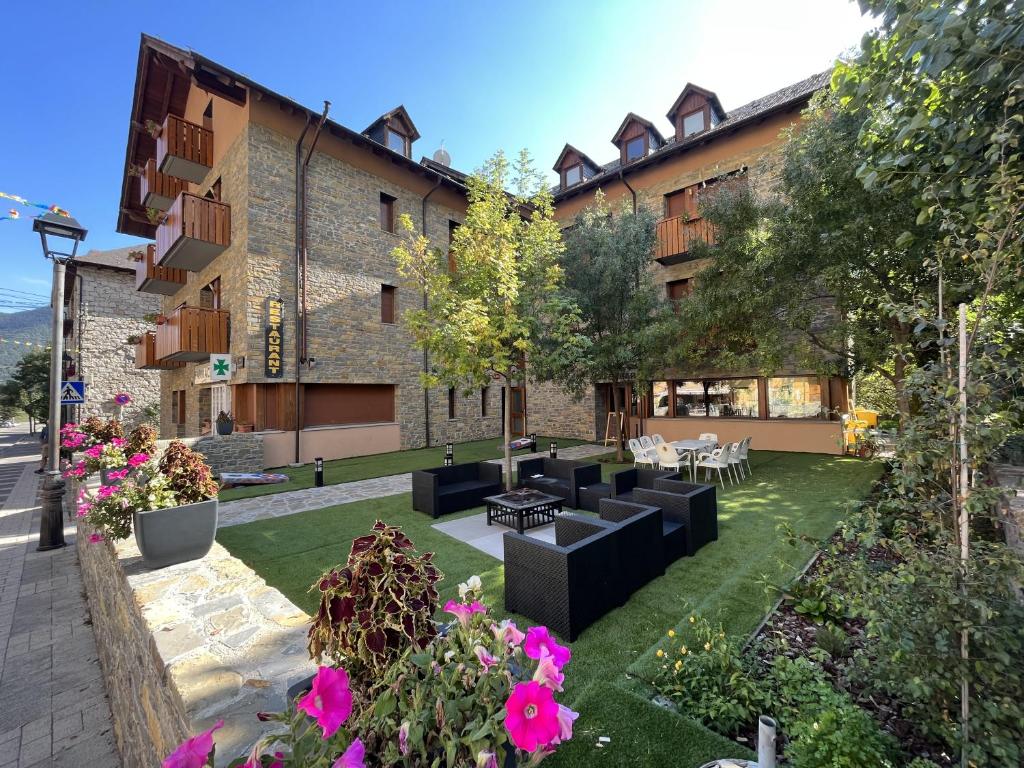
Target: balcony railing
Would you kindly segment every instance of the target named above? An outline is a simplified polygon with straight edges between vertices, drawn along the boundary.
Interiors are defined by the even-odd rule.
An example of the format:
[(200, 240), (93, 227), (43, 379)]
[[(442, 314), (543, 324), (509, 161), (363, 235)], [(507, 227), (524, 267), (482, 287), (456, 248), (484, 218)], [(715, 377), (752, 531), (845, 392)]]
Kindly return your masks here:
[(657, 243), (655, 251), (655, 259), (660, 260), (677, 258), (688, 254), (693, 244), (698, 242), (713, 244), (715, 235), (714, 228), (711, 223), (702, 218), (690, 219), (685, 215), (661, 220), (657, 225)]
[(164, 361), (159, 360), (156, 355), (156, 333), (151, 331), (144, 334), (141, 339), (135, 346), (135, 368), (140, 369), (155, 370), (179, 368), (184, 366), (184, 362), (178, 362), (170, 360)]
[(166, 118), (156, 142), (156, 162), (158, 170), (163, 173), (198, 184), (202, 182), (213, 165), (213, 131), (169, 114)]
[(150, 244), (145, 249), (140, 260), (136, 262), (136, 286), (138, 291), (173, 296), (180, 288), (186, 284), (187, 275), (185, 270), (166, 267), (157, 264), (155, 255), (156, 245)]
[(167, 212), (156, 233), (156, 261), (162, 266), (193, 271), (200, 271), (229, 246), (231, 233), (230, 206), (189, 193), (181, 193)]
[(157, 325), (155, 350), (157, 359), (162, 362), (171, 361), (200, 361), (208, 359), (211, 354), (223, 354), (229, 352), (229, 311), (183, 306), (164, 316), (164, 322)]
[(152, 208), (162, 211), (166, 211), (181, 192), (188, 192), (190, 183), (174, 176), (162, 173), (157, 168), (156, 160), (151, 158), (146, 164), (140, 179), (140, 200), (144, 208)]

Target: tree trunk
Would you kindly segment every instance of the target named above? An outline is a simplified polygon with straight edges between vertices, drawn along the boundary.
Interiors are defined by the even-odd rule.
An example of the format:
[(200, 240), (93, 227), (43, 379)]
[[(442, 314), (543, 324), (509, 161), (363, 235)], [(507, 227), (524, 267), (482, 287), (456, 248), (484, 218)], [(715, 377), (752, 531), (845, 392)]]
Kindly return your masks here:
[(621, 433), (621, 421), (619, 417), (621, 403), (619, 390), (618, 381), (613, 381), (611, 386), (612, 390), (612, 400), (614, 417), (612, 421), (616, 431), (616, 463), (622, 463), (624, 459), (623, 452), (623, 436)]
[(510, 444), (511, 440), (511, 427), (512, 421), (511, 417), (512, 405), (512, 388), (510, 375), (506, 375), (503, 384), (505, 395), (505, 406), (503, 416), (503, 437), (504, 459), (505, 485), (506, 491), (511, 491), (513, 487), (512, 458), (512, 452)]

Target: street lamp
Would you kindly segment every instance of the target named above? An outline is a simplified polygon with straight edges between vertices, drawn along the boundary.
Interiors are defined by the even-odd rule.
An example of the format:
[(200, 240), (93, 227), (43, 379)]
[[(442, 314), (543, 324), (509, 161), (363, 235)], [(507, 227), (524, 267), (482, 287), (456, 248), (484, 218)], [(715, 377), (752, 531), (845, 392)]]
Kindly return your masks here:
[[(64, 280), (66, 264), (74, 259), (79, 243), (85, 239), (87, 231), (72, 217), (49, 212), (34, 219), (33, 231), (39, 233), (44, 256), (53, 262), (51, 363), (50, 370), (47, 472), (43, 484), (38, 551), (44, 551), (66, 546), (63, 531), (63, 506), (64, 486), (59, 466), (60, 433), (61, 425), (60, 391), (62, 376)], [(70, 253), (57, 248), (67, 248), (66, 241), (71, 243)]]

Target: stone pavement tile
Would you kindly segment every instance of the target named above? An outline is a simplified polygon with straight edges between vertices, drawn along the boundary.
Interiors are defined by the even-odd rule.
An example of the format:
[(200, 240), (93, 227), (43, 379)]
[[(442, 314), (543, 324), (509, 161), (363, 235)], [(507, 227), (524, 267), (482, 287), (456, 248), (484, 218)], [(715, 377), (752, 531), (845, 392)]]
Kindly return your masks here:
[(89, 739), (78, 742), (72, 746), (55, 754), (51, 764), (54, 768), (110, 768), (121, 768), (112, 734), (108, 733), (100, 733)]
[(19, 752), (19, 766), (34, 766), (49, 759), (52, 754), (52, 741), (48, 733), (45, 737), (31, 741), (27, 741), (23, 740)]

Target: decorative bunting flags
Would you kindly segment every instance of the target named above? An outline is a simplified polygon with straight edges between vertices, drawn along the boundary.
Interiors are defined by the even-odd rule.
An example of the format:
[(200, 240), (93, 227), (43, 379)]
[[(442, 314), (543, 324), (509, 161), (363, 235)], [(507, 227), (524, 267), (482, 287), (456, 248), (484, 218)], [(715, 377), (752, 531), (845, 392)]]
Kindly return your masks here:
[(26, 341), (17, 340), (0, 337), (0, 343), (6, 343), (46, 349), (50, 348), (50, 344), (42, 344)]
[[(71, 216), (68, 211), (56, 205), (49, 205), (30, 202), (26, 198), (16, 195), (0, 192), (0, 198), (12, 200), (24, 206), (38, 208), (65, 217)], [(15, 220), (21, 217), (17, 210), (12, 208), (8, 212), (9, 215), (0, 217), (0, 221), (7, 220)]]

